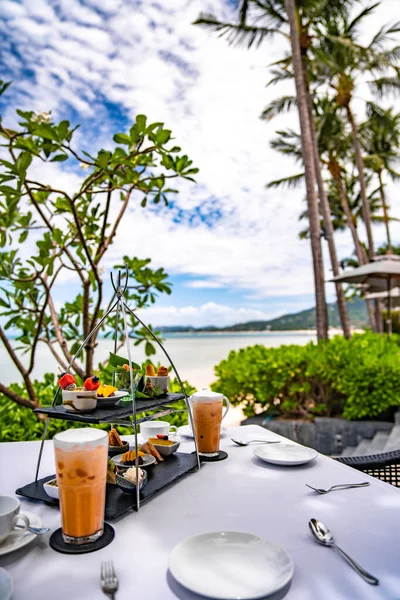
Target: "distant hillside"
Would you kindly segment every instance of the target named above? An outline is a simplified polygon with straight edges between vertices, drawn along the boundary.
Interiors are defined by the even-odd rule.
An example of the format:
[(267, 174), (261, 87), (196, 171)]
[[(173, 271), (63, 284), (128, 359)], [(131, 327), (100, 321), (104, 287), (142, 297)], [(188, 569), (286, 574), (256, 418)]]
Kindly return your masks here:
[[(205, 327), (198, 329), (191, 327), (169, 327), (159, 328), (164, 332), (186, 332), (219, 331), (231, 332), (240, 331), (262, 331), (269, 330), (274, 331), (293, 330), (316, 329), (315, 314), (315, 307), (296, 313), (287, 314), (271, 320), (265, 321), (253, 321), (237, 324), (227, 327), (222, 328), (212, 327)], [(357, 328), (363, 328), (368, 326), (368, 319), (365, 301), (358, 299), (354, 299), (354, 301), (347, 303), (351, 325)], [(336, 303), (328, 304), (328, 313), (329, 325), (333, 327), (340, 327), (340, 320)]]

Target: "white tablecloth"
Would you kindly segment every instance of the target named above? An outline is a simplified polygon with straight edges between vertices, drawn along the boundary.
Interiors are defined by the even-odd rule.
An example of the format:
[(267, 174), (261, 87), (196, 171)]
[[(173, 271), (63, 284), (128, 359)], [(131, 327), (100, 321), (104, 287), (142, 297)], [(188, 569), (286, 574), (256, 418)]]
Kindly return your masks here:
[[(341, 600), (400, 599), (400, 493), (396, 488), (349, 468), (321, 455), (311, 464), (294, 467), (280, 467), (261, 462), (253, 454), (252, 447), (237, 447), (231, 442), (230, 437), (275, 439), (280, 437), (257, 426), (230, 428), (220, 444), (229, 454), (228, 460), (203, 464), (199, 472), (191, 474), (143, 506), (139, 513), (130, 513), (112, 524), (117, 535), (111, 545), (95, 553), (77, 556), (58, 554), (49, 547), (47, 534), (21, 550), (0, 558), (0, 565), (11, 573), (15, 587), (14, 600), (71, 600), (103, 598), (99, 583), (101, 560), (113, 559), (120, 583), (117, 600), (165, 600), (177, 598), (191, 600), (201, 598), (187, 591), (174, 581), (168, 570), (168, 557), (174, 546), (185, 538), (209, 531), (234, 530), (253, 533), (279, 543), (290, 553), (296, 567), (290, 588), (273, 597), (291, 600)], [(38, 442), (0, 444), (1, 494), (14, 494), (15, 489), (33, 480), (39, 446)], [(338, 544), (363, 566), (381, 580), (378, 588), (367, 584), (331, 549), (321, 546), (312, 538), (308, 528), (308, 520), (317, 517), (330, 527)], [(38, 514), (52, 531), (60, 526), (60, 516), (58, 508), (21, 499), (22, 509)], [(371, 486), (318, 496), (304, 485), (327, 487), (339, 483), (361, 482), (369, 479)], [(45, 446), (41, 476), (54, 473), (53, 445), (50, 440)], [(194, 443), (184, 440), (180, 450), (192, 451)]]

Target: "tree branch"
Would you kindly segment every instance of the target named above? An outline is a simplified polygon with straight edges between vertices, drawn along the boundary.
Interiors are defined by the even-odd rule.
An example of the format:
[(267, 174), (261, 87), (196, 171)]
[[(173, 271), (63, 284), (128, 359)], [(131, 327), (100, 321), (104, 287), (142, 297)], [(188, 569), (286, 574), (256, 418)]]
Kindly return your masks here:
[(6, 397), (20, 405), (25, 406), (31, 409), (38, 408), (39, 405), (37, 401), (33, 401), (21, 396), (6, 386), (0, 383), (0, 393), (4, 394)]
[[(24, 367), (12, 347), (10, 342), (1, 326), (0, 327), (0, 337), (10, 357), (20, 372), (23, 378), (30, 399), (29, 402), (38, 406), (37, 396), (28, 372)], [(10, 395), (6, 394), (12, 399)]]
[[(59, 322), (57, 316), (52, 298), (49, 292), (48, 299), (48, 303), (51, 317), (55, 333), (56, 338), (66, 359), (68, 362), (68, 364), (72, 363), (71, 366), (80, 377), (84, 380), (84, 371), (76, 362), (72, 362), (73, 357), (70, 352), (66, 341), (63, 336)], [(45, 288), (48, 285), (44, 282)]]

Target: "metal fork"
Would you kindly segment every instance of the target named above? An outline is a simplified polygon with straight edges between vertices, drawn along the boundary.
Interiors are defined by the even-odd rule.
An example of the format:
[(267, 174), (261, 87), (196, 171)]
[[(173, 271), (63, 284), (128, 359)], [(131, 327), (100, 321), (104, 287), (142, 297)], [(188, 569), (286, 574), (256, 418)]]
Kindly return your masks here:
[(103, 592), (112, 600), (114, 600), (116, 592), (117, 592), (119, 583), (117, 578), (112, 560), (107, 561), (103, 561), (101, 564), (101, 587)]
[(363, 487), (366, 487), (370, 485), (370, 482), (361, 482), (363, 483), (353, 484), (341, 484), (335, 485), (326, 490), (324, 489), (319, 488), (315, 488), (307, 484), (304, 484), (319, 494), (325, 494), (335, 490), (347, 489)]

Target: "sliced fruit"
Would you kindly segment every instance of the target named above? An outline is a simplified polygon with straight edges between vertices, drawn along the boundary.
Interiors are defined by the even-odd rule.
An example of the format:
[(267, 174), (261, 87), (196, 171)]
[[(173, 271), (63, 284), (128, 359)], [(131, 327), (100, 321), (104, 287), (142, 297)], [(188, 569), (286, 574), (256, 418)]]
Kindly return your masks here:
[(68, 373), (63, 373), (58, 382), (58, 384), (62, 389), (66, 389), (68, 386), (72, 385), (76, 385), (76, 381), (73, 375), (72, 375)]
[(94, 376), (87, 378), (84, 383), (84, 388), (88, 391), (93, 391), (97, 390), (100, 386), (100, 381), (98, 377)]
[(97, 390), (97, 396), (100, 396), (106, 398), (107, 398), (115, 393), (114, 392), (118, 391), (118, 388), (115, 387), (110, 385), (100, 385)]

